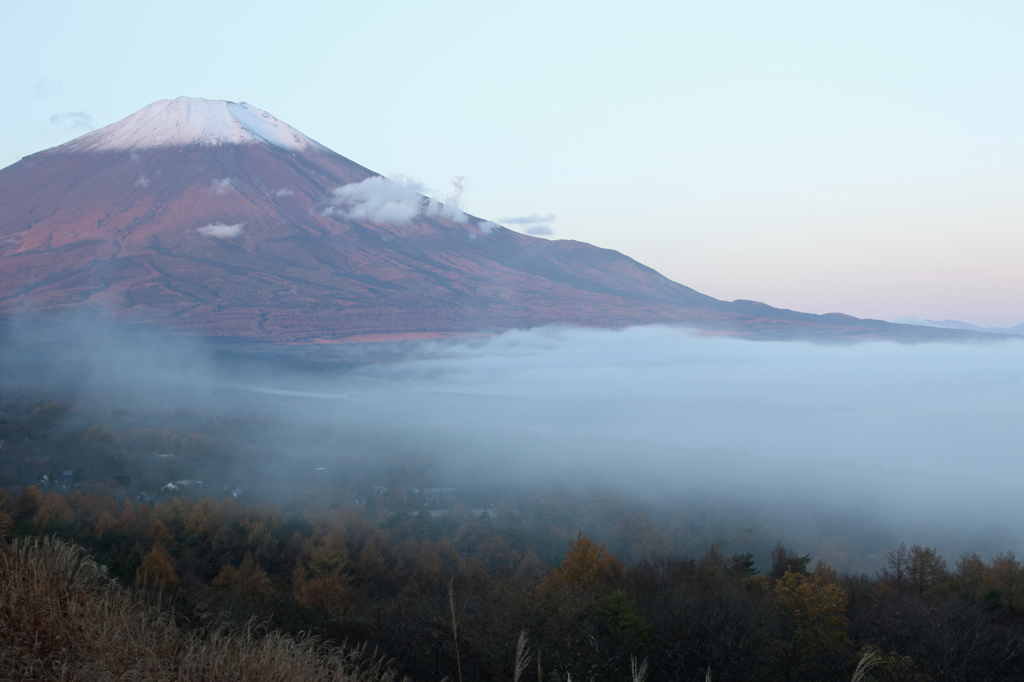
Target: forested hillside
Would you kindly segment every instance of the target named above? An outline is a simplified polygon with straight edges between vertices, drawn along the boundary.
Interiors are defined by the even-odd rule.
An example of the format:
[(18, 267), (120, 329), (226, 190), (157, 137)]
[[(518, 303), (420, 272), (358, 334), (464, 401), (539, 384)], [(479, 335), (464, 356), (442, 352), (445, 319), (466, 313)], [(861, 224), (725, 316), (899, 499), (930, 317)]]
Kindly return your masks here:
[(310, 460), (277, 487), (249, 488), (260, 466), (247, 423), (185, 414), (161, 416), (162, 429), (133, 415), (68, 407), (56, 397), (6, 400), (0, 419), (0, 483), (0, 534), (9, 539), (55, 536), (80, 544), (121, 586), (170, 594), (176, 618), (186, 627), (199, 623), (239, 629), (254, 618), (295, 637), (304, 632), (334, 642), (365, 642), (413, 679), (513, 680), (519, 634), (525, 632), (533, 656), (529, 676), (554, 681), (630, 679), (632, 661), (648, 661), (649, 680), (747, 680), (848, 680), (867, 652), (876, 652), (870, 680), (1024, 680), (1024, 571), (1011, 551), (945, 556), (915, 536), (880, 551), (875, 570), (850, 570), (850, 560), (880, 541), (868, 529), (818, 538), (814, 551), (779, 540), (786, 528), (761, 522), (751, 510), (686, 501), (656, 504), (581, 485), (552, 485), (538, 489), (503, 488), (484, 481), (478, 489), (450, 488), (430, 461), (409, 453), (371, 458), (357, 453), (326, 470)]
[[(696, 558), (656, 555), (627, 564), (582, 533), (575, 534), (559, 566), (549, 566), (532, 547), (520, 551), (514, 520), (505, 515), (479, 517), (462, 506), (434, 519), (429, 513), (393, 516), (380, 525), (370, 522), (363, 507), (296, 507), (287, 515), (274, 506), (246, 506), (233, 499), (175, 497), (157, 504), (136, 504), (99, 485), (91, 490), (43, 493), (32, 485), (13, 498), (0, 491), (0, 524), (5, 535), (55, 534), (81, 544), (125, 586), (154, 581), (174, 596), (177, 613), (190, 619), (215, 617), (238, 626), (254, 616), (293, 633), (306, 632), (335, 641), (366, 641), (397, 661), (400, 671), (416, 679), (439, 679), (461, 668), (466, 679), (510, 679), (518, 634), (524, 629), (537, 650), (544, 679), (627, 679), (631, 657), (648, 658), (652, 679), (701, 679), (710, 667), (713, 679), (841, 679), (849, 677), (865, 649), (878, 649), (885, 661), (873, 674), (877, 680), (1017, 680), (1022, 674), (1024, 571), (1011, 553), (987, 562), (968, 554), (951, 565), (929, 548), (900, 546), (888, 555), (888, 569), (878, 576), (839, 575), (823, 563), (778, 545), (762, 572), (748, 554), (725, 555), (715, 548)], [(458, 622), (458, 661), (451, 624), (453, 604)]]

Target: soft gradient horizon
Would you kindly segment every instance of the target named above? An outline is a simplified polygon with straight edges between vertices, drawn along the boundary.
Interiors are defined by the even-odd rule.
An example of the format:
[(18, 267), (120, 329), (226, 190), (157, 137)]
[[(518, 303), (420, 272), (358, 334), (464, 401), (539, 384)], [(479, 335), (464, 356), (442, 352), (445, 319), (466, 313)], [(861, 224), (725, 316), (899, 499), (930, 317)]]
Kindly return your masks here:
[(585, 3), (492, 5), (463, 3), (182, 3), (170, 5), (121, 2), (22, 4), (9, 6), (0, 30), (0, 167), (124, 117), (155, 100), (183, 95), (250, 102), (354, 161), (385, 174), (410, 176), (445, 196), (452, 178), (465, 175), (464, 210), (524, 231), (530, 224), (506, 219), (553, 213), (553, 238), (581, 240), (623, 252), (686, 286), (723, 300), (744, 298), (808, 312), (842, 312), (865, 318), (955, 319), (987, 327), (1024, 323), (1024, 190), (1024, 4), (1016, 2), (709, 3)]

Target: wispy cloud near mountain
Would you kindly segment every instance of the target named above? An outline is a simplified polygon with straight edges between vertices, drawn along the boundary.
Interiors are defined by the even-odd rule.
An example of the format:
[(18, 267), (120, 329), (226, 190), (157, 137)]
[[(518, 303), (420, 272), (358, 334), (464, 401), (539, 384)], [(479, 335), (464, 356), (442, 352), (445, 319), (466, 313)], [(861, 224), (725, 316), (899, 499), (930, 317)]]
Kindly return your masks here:
[[(343, 185), (332, 190), (331, 204), (323, 214), (382, 224), (406, 225), (419, 215), (444, 218), (461, 223), (466, 222), (467, 216), (458, 206), (428, 198), (424, 195), (428, 190), (421, 182), (402, 176), (397, 176), (391, 179), (380, 176), (374, 176), (360, 182)], [(461, 196), (462, 184), (456, 184), (455, 202)]]

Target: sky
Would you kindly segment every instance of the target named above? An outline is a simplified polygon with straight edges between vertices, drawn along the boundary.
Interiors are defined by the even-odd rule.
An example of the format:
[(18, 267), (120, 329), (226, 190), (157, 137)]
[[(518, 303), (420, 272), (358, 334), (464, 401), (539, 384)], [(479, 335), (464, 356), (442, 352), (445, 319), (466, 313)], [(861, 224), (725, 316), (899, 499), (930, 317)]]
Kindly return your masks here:
[(128, 115), (153, 101), (182, 95), (250, 102), (346, 157), (383, 174), (407, 176), (446, 196), (453, 178), (464, 178), (463, 210), (525, 231), (539, 224), (515, 218), (544, 217), (554, 239), (574, 239), (616, 249), (703, 293), (725, 300), (750, 299), (811, 313), (840, 312), (870, 318), (956, 319), (988, 327), (1024, 323), (1024, 11), (1024, 3), (982, 2), (807, 2), (539, 3), (380, 2), (370, 3), (47, 2), (10, 4), (0, 28), (0, 167)]

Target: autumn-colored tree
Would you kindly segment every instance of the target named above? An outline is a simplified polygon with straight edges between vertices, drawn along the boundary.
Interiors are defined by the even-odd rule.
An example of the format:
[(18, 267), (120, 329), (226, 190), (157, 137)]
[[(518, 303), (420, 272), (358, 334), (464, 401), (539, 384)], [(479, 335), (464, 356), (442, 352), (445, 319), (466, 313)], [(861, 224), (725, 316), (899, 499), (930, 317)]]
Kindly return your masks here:
[(224, 516), (218, 503), (210, 497), (205, 497), (194, 505), (188, 513), (184, 525), (184, 533), (186, 537), (196, 535), (202, 542), (208, 542), (218, 528), (223, 522)]
[(147, 528), (147, 535), (150, 540), (157, 544), (169, 544), (174, 541), (174, 536), (161, 520), (154, 515)]
[(186, 537), (186, 526), (193, 502), (189, 498), (182, 496), (175, 498), (169, 503), (160, 506), (160, 519), (164, 525), (174, 536), (182, 539)]
[(74, 514), (63, 495), (56, 492), (49, 492), (43, 500), (37, 513), (34, 518), (36, 528), (40, 530), (46, 530), (57, 524), (63, 524), (71, 522), (74, 518)]
[(274, 537), (271, 525), (267, 520), (251, 520), (245, 525), (247, 534), (246, 544), (253, 551), (256, 558), (261, 561), (275, 553), (278, 549), (279, 543)]
[(175, 589), (179, 586), (180, 580), (175, 571), (173, 559), (162, 544), (157, 543), (152, 548), (143, 558), (138, 571), (142, 580), (154, 580), (164, 584), (168, 588)]
[(376, 543), (372, 539), (365, 544), (360, 552), (356, 567), (356, 573), (358, 577), (364, 580), (372, 580), (385, 574), (387, 567), (386, 563)]
[(104, 490), (85, 495), (76, 500), (77, 504), (72, 507), (85, 527), (94, 528), (105, 512), (116, 519), (120, 513), (121, 507), (119, 503)]
[(40, 490), (37, 486), (32, 485), (24, 488), (14, 501), (12, 517), (17, 521), (21, 521), (25, 519), (33, 518), (39, 510), (42, 503), (43, 496)]
[(96, 524), (93, 533), (94, 531), (95, 536), (101, 538), (109, 534), (117, 532), (117, 520), (108, 512), (104, 512)]
[(330, 575), (312, 579), (302, 585), (299, 591), (300, 603), (308, 607), (321, 609), (332, 614), (338, 614), (344, 611), (347, 605), (349, 593), (349, 581), (344, 575)]
[(821, 674), (821, 668), (839, 663), (844, 664), (852, 655), (853, 647), (846, 630), (849, 622), (845, 615), (847, 604), (847, 594), (838, 584), (813, 576), (806, 576), (787, 572), (775, 585), (774, 603), (787, 628), (788, 636), (781, 644), (783, 656), (789, 661), (798, 677), (804, 676), (811, 678)]
[(238, 599), (249, 600), (258, 595), (266, 595), (270, 593), (267, 576), (258, 565), (251, 552), (247, 552), (240, 565), (237, 569), (229, 564), (223, 566), (220, 572), (212, 581), (212, 586), (218, 589), (229, 589)]
[(598, 544), (582, 533), (578, 533), (576, 539), (572, 541), (561, 566), (553, 570), (549, 578), (549, 585), (582, 586), (597, 582), (602, 579), (610, 578), (620, 574), (623, 568), (622, 562), (608, 552), (603, 544)]
[(126, 499), (123, 503), (122, 511), (117, 521), (116, 528), (116, 532), (124, 534), (134, 534), (139, 530), (137, 525), (139, 517), (137, 513), (136, 508), (131, 501)]
[(320, 578), (334, 576), (339, 576), (349, 563), (348, 549), (345, 545), (335, 543), (334, 538), (329, 536), (322, 544), (313, 548), (306, 562), (306, 566), (313, 578)]

